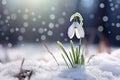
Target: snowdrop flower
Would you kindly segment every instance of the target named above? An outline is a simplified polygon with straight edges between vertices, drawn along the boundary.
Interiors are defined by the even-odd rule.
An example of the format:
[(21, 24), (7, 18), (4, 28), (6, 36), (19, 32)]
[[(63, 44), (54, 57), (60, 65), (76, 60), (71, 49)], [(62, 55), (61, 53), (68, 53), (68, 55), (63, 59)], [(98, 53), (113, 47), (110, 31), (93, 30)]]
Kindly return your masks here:
[[(85, 35), (82, 25), (83, 27), (83, 19), (81, 15), (79, 15), (81, 14), (77, 12), (71, 16), (70, 21), (73, 21), (72, 25), (68, 28), (68, 36), (71, 40), (73, 38), (76, 33), (76, 37), (79, 38), (77, 39), (84, 38), (84, 34)], [(80, 22), (81, 23), (78, 22), (79, 20)]]

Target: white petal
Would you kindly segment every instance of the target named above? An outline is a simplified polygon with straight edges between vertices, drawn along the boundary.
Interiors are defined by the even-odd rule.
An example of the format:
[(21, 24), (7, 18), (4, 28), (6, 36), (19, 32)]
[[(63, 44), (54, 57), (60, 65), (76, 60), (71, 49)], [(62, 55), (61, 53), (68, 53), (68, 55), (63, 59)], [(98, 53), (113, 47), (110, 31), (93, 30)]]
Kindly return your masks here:
[(77, 28), (75, 31), (77, 39), (78, 38), (84, 38), (85, 33), (82, 26), (78, 23), (76, 24)]
[(75, 30), (74, 29), (74, 25), (75, 27), (74, 21), (73, 23), (68, 29), (68, 36), (71, 40), (74, 36)]

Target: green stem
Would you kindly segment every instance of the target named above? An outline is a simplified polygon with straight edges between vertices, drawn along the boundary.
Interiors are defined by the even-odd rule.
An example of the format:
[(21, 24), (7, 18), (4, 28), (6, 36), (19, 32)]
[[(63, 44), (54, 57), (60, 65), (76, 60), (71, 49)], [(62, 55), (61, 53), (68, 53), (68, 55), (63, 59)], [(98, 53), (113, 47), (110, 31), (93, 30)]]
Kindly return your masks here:
[(80, 37), (79, 44), (79, 53), (77, 57), (77, 61), (78, 60), (80, 55), (81, 43), (82, 39)]

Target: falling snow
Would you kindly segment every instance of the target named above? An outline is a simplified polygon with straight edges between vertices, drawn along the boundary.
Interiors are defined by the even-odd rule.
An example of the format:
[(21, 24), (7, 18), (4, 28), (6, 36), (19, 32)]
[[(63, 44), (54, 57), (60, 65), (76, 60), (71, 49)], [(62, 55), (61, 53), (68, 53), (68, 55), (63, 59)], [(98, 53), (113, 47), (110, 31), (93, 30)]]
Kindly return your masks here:
[(54, 20), (55, 19), (55, 15), (53, 14), (51, 14), (50, 17), (51, 20)]
[(6, 5), (7, 4), (7, 0), (2, 0), (2, 5)]
[(108, 21), (108, 17), (106, 16), (104, 16), (103, 19), (104, 22), (107, 22)]
[(53, 23), (49, 23), (49, 27), (50, 29), (54, 28), (54, 24)]
[(104, 8), (105, 6), (105, 4), (104, 3), (100, 3), (100, 8)]

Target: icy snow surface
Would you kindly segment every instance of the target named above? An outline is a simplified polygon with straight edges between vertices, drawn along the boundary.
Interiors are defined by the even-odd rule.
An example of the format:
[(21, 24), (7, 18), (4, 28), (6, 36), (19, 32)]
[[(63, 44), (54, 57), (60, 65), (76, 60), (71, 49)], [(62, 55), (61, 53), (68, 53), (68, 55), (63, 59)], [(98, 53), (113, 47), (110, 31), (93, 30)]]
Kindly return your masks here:
[[(19, 73), (22, 60), (23, 56), (25, 59), (25, 61), (23, 65), (22, 69), (29, 70), (33, 70), (33, 73), (30, 80), (120, 80), (120, 49), (114, 49), (110, 55), (105, 53), (101, 54), (98, 54), (94, 47), (90, 47), (88, 51), (90, 52), (93, 51), (92, 54), (94, 51), (95, 56), (91, 59), (89, 63), (87, 63), (87, 61), (85, 66), (79, 66), (75, 68), (68, 69), (64, 62), (63, 61), (60, 54), (61, 52), (59, 48), (55, 46), (57, 46), (58, 45), (53, 45), (49, 46), (50, 49), (54, 54), (58, 61), (60, 65), (59, 68), (56, 63), (52, 57), (47, 51), (43, 45), (38, 46), (28, 45), (23, 47), (18, 47), (6, 49), (9, 57), (10, 62), (4, 63), (0, 63), (0, 80), (17, 80), (19, 79), (14, 76)], [(1, 47), (0, 51), (3, 57), (2, 58), (3, 60), (4, 56), (4, 51)], [(88, 58), (88, 56), (86, 56), (86, 61)], [(90, 53), (89, 55), (91, 55)], [(69, 51), (69, 48), (68, 49)]]

